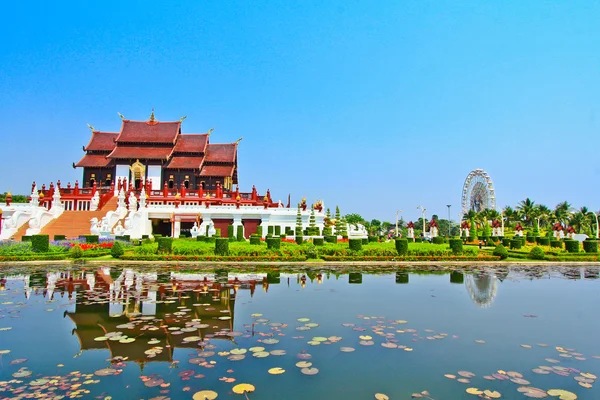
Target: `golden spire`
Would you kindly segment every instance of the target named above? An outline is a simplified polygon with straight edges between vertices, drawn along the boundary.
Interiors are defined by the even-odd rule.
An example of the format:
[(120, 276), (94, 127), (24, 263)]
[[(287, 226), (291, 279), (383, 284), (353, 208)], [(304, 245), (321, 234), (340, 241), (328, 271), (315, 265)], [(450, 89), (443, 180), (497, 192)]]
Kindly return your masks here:
[(117, 112), (118, 116), (122, 119), (120, 120), (125, 120), (125, 117), (119, 112)]
[(187, 117), (187, 115), (186, 115), (182, 117), (181, 117), (179, 121), (180, 123), (184, 121)]
[(241, 137), (234, 143), (238, 144), (239, 144), (239, 143), (243, 138), (244, 137)]
[(154, 122), (155, 121), (154, 108), (152, 108), (152, 110), (149, 120), (150, 122)]
[(88, 127), (92, 132), (92, 134), (95, 130), (95, 128), (88, 123), (87, 125)]
[(213, 127), (209, 129), (207, 133), (208, 136), (210, 136), (210, 135), (214, 129), (214, 127)]

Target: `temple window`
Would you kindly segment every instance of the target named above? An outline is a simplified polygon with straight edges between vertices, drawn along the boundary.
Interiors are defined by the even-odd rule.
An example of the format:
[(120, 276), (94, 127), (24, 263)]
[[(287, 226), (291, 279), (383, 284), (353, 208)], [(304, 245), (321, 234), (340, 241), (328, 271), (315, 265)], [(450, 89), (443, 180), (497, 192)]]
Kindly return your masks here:
[(112, 174), (107, 174), (105, 180), (105, 186), (110, 186), (112, 183)]
[(170, 175), (168, 183), (168, 187), (169, 189), (173, 189), (174, 187), (174, 176), (172, 175)]
[(92, 174), (94, 173), (90, 174), (90, 186), (91, 188), (94, 184), (96, 180), (96, 174)]

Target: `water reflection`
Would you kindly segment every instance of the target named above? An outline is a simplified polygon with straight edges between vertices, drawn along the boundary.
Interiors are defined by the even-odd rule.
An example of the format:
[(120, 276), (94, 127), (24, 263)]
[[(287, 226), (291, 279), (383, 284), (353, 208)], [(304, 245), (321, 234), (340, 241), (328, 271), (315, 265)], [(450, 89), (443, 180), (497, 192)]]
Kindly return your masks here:
[(465, 285), (471, 298), (475, 304), (481, 307), (490, 307), (492, 304), (497, 294), (498, 286), (497, 280), (495, 275), (491, 273), (475, 273), (467, 276), (465, 281)]

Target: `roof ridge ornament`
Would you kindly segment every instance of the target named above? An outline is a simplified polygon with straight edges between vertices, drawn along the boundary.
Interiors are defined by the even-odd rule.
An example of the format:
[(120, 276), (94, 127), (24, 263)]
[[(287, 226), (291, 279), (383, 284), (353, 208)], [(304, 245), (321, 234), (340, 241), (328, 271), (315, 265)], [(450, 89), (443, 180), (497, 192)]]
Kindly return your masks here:
[(187, 117), (187, 115), (186, 115), (182, 117), (181, 117), (179, 121), (180, 123), (184, 121)]
[(120, 112), (117, 112), (118, 116), (122, 119), (120, 120), (123, 120), (124, 122), (125, 118)]
[(210, 136), (210, 134), (214, 131), (214, 127), (213, 127), (209, 129), (207, 133), (208, 136)]
[(152, 111), (150, 116), (149, 119), (150, 122), (155, 122), (154, 108), (152, 108)]
[(95, 128), (91, 125), (88, 123), (87, 125), (88, 127), (92, 132), (93, 133), (95, 132)]
[(243, 137), (240, 137), (235, 143), (236, 145), (240, 143), (242, 141)]

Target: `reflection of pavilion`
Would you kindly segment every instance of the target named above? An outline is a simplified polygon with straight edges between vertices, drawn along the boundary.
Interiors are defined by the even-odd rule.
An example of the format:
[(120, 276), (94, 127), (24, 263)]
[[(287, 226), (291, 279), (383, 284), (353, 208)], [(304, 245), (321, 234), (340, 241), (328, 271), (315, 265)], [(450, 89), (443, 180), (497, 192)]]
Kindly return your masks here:
[(495, 274), (485, 273), (480, 273), (478, 274), (469, 274), (466, 276), (465, 285), (470, 296), (474, 303), (481, 307), (489, 307), (493, 302), (497, 293), (497, 280)]
[[(94, 275), (94, 285), (89, 285), (88, 290), (80, 295), (74, 311), (65, 313), (76, 326), (73, 330), (79, 341), (81, 350), (108, 349), (113, 357), (125, 357), (142, 365), (148, 361), (172, 361), (174, 348), (198, 348), (198, 340), (185, 341), (189, 337), (234, 339), (226, 333), (233, 331), (235, 298), (238, 290), (249, 290), (252, 297), (257, 284), (268, 287), (267, 279), (253, 280), (260, 277), (231, 276), (217, 282), (215, 274), (193, 274), (171, 273), (168, 280), (156, 273), (140, 273), (126, 268), (114, 280), (110, 274), (110, 268), (100, 268)], [(112, 332), (119, 332), (131, 338), (137, 338), (133, 343), (121, 343), (117, 340), (96, 341), (95, 338), (104, 336)], [(156, 346), (162, 347), (162, 352), (149, 359), (146, 352)], [(154, 338), (153, 344), (147, 343)]]

